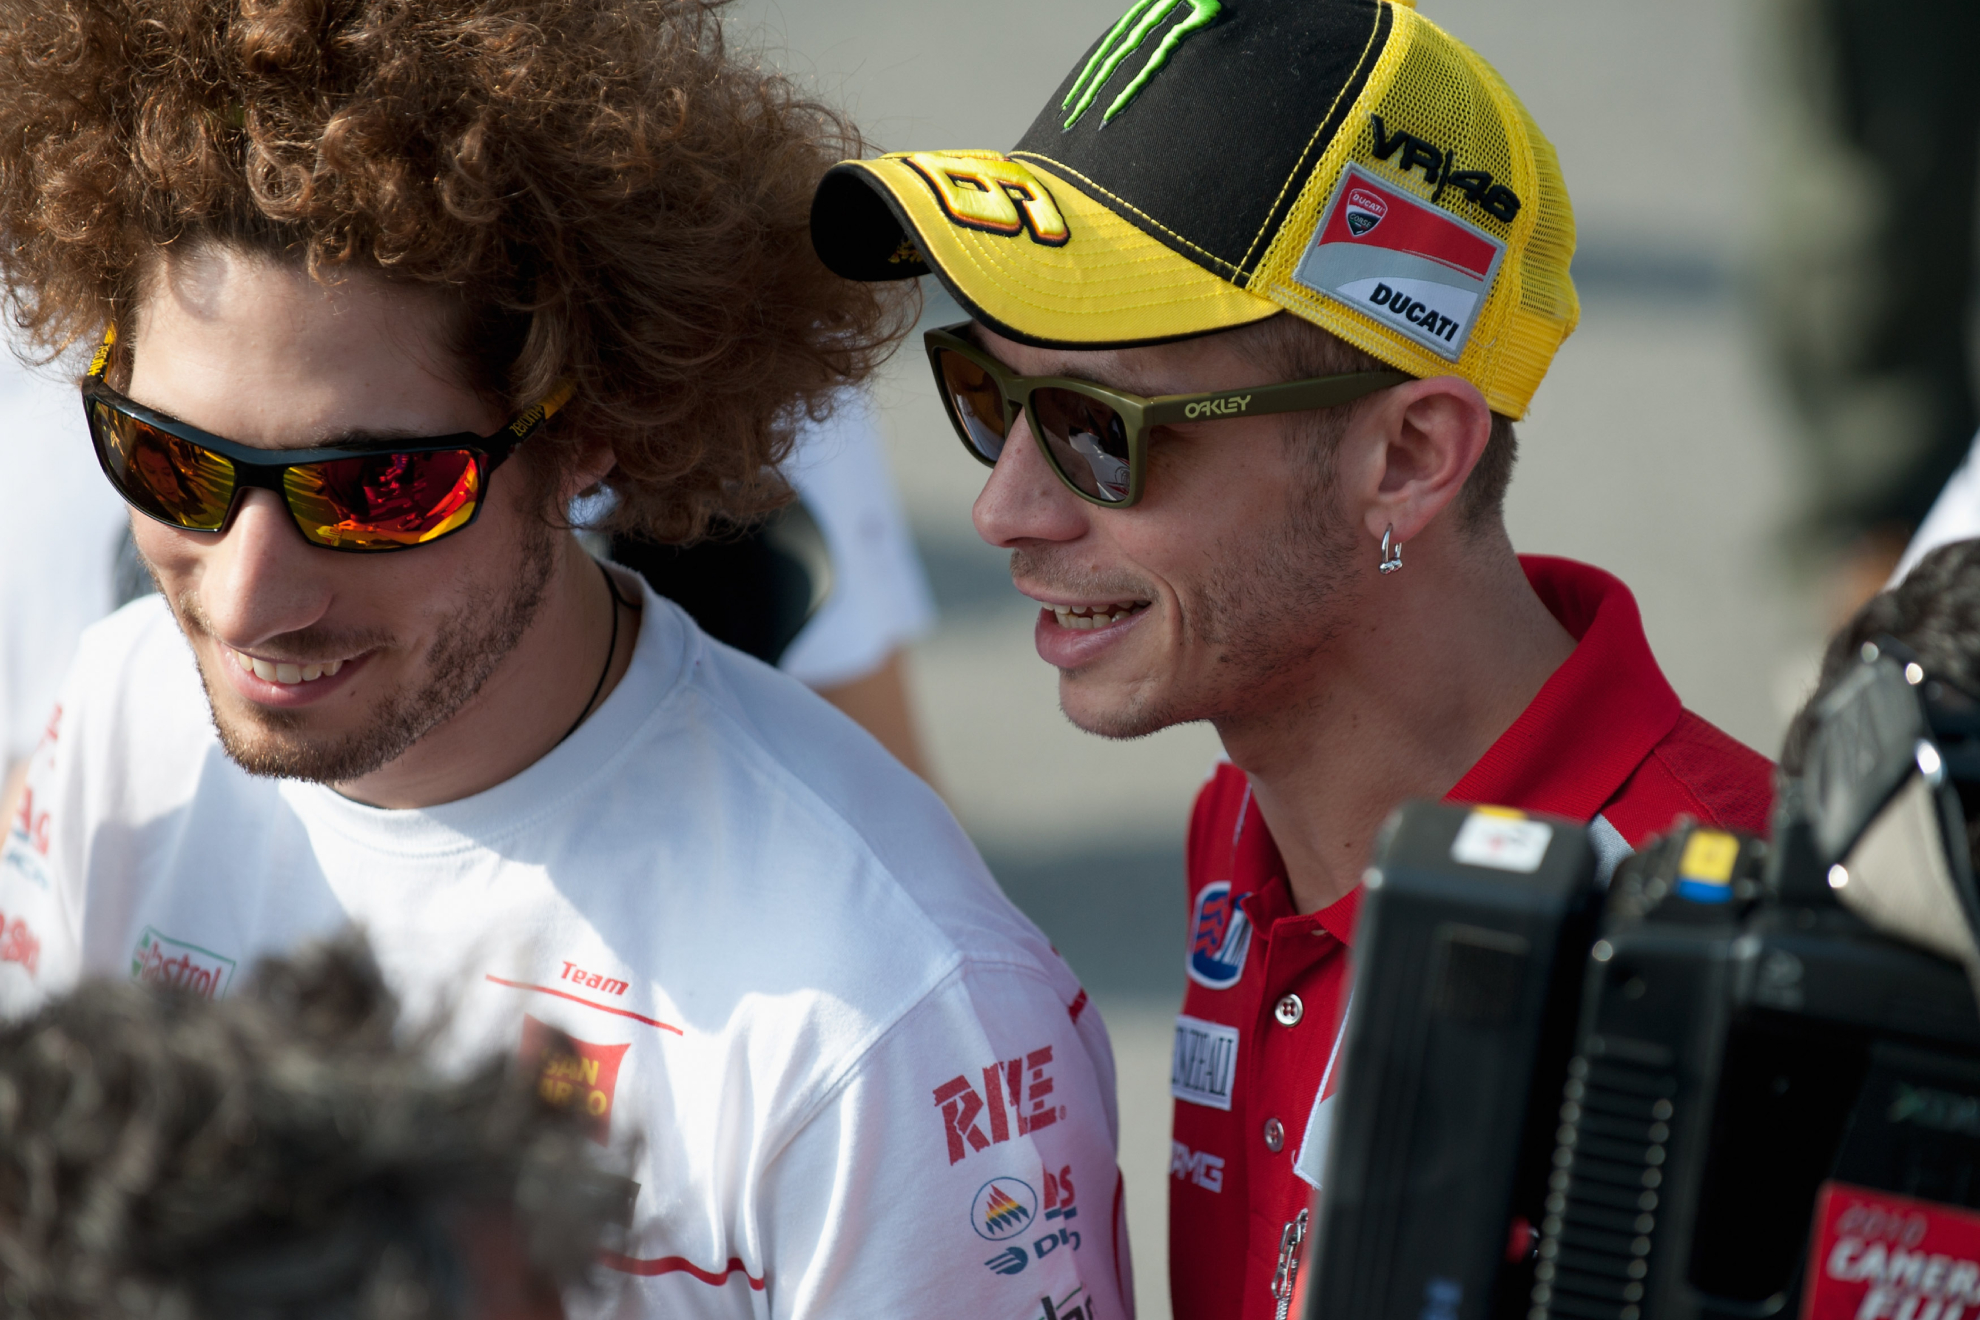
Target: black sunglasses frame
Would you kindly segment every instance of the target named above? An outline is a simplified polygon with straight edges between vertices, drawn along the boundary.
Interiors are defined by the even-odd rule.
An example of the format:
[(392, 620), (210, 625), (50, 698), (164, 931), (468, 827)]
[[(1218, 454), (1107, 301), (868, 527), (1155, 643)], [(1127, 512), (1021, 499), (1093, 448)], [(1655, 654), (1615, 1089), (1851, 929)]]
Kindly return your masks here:
[[(80, 386), (85, 418), (100, 468), (127, 504), (146, 517), (177, 530), (222, 534), (229, 528), (245, 489), (267, 489), (279, 497), (298, 531), (312, 547), (343, 553), (377, 554), (423, 548), (473, 525), (487, 501), (490, 475), (543, 426), (575, 393), (569, 382), (559, 382), (552, 392), (488, 437), (466, 432), (449, 436), (385, 442), (359, 447), (328, 447), (274, 451), (250, 446), (209, 433), (138, 403), (108, 385), (103, 378), (115, 336), (114, 326), (106, 333)], [(289, 469), (327, 462), (462, 451), (469, 453), (477, 469), (477, 494), (472, 512), (461, 524), (427, 540), (412, 544), (330, 545), (308, 538), (303, 522), (289, 502), (283, 476)], [(131, 499), (115, 472), (91, 410), (98, 404), (229, 461), (234, 471), (234, 487), (218, 527), (195, 527), (157, 514)], [(270, 461), (270, 453), (279, 451), (281, 459)]]
[[(1152, 397), (1137, 395), (1075, 377), (1026, 377), (1013, 372), (966, 337), (974, 321), (928, 330), (923, 339), (947, 416), (967, 452), (986, 467), (994, 467), (996, 461), (983, 455), (969, 437), (942, 369), (942, 353), (955, 352), (985, 372), (997, 385), (1005, 405), (1005, 440), (1020, 411), (1025, 415), (1036, 443), (1059, 480), (1080, 499), (1107, 509), (1129, 508), (1142, 498), (1147, 464), (1148, 432), (1160, 426), (1321, 409), (1338, 406), (1417, 378), (1395, 370), (1345, 373), (1244, 389)], [(1047, 388), (1063, 390), (1106, 406), (1122, 419), (1128, 440), (1129, 487), (1124, 499), (1108, 500), (1083, 491), (1062, 468), (1047, 439), (1033, 403), (1035, 392)]]

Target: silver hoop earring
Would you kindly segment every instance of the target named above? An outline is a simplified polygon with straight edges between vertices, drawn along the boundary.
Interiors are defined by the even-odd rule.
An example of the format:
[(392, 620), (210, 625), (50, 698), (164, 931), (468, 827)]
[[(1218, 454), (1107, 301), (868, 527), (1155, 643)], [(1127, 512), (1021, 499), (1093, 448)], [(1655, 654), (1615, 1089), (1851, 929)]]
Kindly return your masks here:
[(1401, 543), (1392, 544), (1393, 526), (1391, 525), (1385, 529), (1381, 544), (1382, 559), (1378, 566), (1380, 573), (1387, 575), (1401, 569), (1403, 565)]

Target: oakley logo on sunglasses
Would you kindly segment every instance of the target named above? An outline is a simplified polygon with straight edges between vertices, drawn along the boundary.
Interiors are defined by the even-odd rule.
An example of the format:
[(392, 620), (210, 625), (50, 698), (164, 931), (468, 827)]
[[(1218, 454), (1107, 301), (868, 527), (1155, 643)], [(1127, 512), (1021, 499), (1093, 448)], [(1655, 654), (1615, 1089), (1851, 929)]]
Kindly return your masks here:
[(1025, 166), (994, 152), (917, 152), (900, 157), (927, 181), (948, 218), (958, 226), (1012, 237), (1028, 232), (1033, 241), (1045, 246), (1062, 246), (1070, 240), (1070, 229), (1049, 191)]
[(527, 434), (542, 421), (555, 414), (573, 395), (575, 387), (568, 382), (559, 382), (549, 395), (517, 416), (507, 427), (510, 433), (519, 439)]
[(1184, 411), (1187, 418), (1194, 419), (1205, 416), (1220, 416), (1240, 414), (1244, 412), (1251, 402), (1252, 395), (1243, 395), (1186, 404)]
[(116, 337), (114, 324), (106, 329), (105, 335), (95, 350), (87, 373), (89, 377), (98, 377), (104, 374)]

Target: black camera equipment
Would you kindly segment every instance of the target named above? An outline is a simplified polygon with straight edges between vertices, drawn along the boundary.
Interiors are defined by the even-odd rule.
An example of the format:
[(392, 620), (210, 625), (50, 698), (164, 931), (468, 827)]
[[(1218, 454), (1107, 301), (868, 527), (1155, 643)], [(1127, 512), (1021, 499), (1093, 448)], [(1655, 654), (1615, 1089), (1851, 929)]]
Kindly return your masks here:
[(1980, 804), (1980, 706), (1885, 642), (1824, 703), (1803, 779), (1785, 785), (1771, 843), (1687, 823), (1623, 863), (1606, 889), (1580, 827), (1488, 808), (1412, 803), (1392, 818), (1368, 878), (1338, 1115), (1316, 1213), (1304, 1315), (1325, 1320), (1666, 1319), (1800, 1315), (1826, 1320), (1973, 1320), (1980, 1312), (1980, 1019), (1969, 975), (1980, 918), (1965, 821)]

